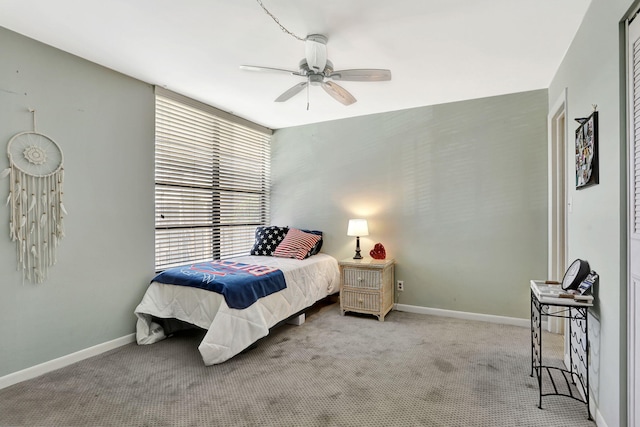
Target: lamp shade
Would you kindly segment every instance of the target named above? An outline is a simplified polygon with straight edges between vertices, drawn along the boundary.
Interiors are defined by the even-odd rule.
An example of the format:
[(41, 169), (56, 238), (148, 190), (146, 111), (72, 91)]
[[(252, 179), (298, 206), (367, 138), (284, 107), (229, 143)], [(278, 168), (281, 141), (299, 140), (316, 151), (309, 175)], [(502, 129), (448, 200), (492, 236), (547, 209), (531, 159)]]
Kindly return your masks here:
[(348, 228), (347, 235), (350, 236), (368, 236), (368, 225), (366, 219), (350, 219), (348, 224)]

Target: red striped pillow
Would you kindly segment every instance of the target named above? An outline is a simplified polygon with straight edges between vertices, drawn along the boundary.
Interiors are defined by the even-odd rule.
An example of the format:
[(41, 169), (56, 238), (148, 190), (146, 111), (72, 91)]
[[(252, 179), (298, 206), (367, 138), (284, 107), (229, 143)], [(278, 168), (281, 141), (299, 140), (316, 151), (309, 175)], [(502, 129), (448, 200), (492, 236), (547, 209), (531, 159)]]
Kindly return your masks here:
[(318, 235), (310, 233), (306, 233), (298, 229), (290, 228), (285, 237), (276, 248), (272, 255), (277, 257), (294, 258), (301, 260), (305, 259), (308, 256), (309, 252), (320, 239), (321, 237)]

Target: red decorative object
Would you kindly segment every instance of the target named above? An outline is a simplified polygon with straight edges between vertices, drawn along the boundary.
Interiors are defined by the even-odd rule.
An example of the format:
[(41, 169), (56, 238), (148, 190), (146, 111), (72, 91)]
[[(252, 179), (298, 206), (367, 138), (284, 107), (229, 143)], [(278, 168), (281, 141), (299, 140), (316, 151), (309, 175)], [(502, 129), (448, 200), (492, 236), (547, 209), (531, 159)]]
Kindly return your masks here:
[(382, 260), (386, 258), (386, 252), (384, 246), (380, 243), (376, 243), (373, 248), (370, 252), (370, 256), (375, 259)]

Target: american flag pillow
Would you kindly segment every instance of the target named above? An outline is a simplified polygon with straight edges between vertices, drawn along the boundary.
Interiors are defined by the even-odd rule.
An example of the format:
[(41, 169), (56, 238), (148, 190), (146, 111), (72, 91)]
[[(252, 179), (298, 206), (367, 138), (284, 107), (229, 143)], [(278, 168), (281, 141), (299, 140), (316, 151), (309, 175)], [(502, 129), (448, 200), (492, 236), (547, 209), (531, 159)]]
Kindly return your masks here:
[(301, 260), (305, 259), (309, 254), (310, 251), (321, 238), (322, 237), (311, 233), (306, 233), (300, 230), (294, 228), (290, 228), (285, 237), (277, 247), (273, 253), (273, 256), (288, 258), (295, 258)]
[(261, 226), (256, 228), (255, 235), (255, 241), (254, 245), (250, 251), (250, 255), (273, 256), (273, 253), (278, 245), (284, 238), (289, 230), (288, 227), (268, 226)]

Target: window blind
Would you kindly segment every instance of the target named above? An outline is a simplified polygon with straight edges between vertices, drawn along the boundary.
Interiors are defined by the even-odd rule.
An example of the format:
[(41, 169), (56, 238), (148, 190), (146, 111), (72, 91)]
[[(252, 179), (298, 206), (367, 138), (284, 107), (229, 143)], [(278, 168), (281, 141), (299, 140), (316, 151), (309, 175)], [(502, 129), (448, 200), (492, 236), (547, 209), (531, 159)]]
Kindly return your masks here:
[(269, 222), (270, 184), (270, 130), (169, 91), (156, 87), (155, 173), (155, 264), (158, 271), (174, 266), (214, 259), (223, 259), (248, 253), (253, 243), (256, 226), (265, 225)]

